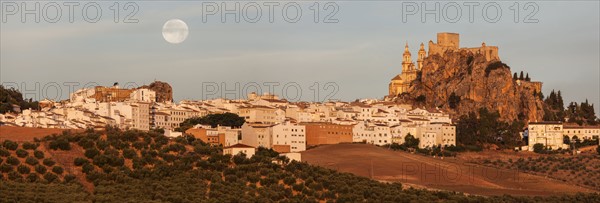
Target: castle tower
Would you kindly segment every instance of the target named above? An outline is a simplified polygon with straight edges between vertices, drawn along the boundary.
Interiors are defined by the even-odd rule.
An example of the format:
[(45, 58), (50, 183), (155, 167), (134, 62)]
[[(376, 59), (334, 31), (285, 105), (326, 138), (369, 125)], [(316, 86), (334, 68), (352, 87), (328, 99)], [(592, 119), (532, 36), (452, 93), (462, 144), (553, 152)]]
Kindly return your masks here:
[(403, 53), (402, 71), (402, 72), (411, 71), (413, 70), (413, 65), (414, 67), (412, 60), (411, 54), (408, 47), (408, 43), (406, 43), (405, 50), (404, 55)]
[(421, 43), (420, 48), (418, 53), (417, 68), (418, 70), (422, 70), (424, 58), (426, 57), (426, 51), (424, 49), (424, 45), (425, 44)]

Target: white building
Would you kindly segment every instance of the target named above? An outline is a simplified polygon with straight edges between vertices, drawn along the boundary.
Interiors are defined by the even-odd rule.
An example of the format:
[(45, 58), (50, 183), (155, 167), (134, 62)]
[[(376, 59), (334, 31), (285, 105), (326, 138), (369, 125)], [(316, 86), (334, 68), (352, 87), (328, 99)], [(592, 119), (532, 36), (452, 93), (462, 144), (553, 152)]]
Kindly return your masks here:
[(380, 146), (392, 143), (392, 134), (389, 126), (379, 123), (373, 123), (366, 121), (362, 121), (364, 122), (360, 122), (353, 127), (353, 142), (365, 142), (369, 144), (379, 145)]
[(271, 148), (280, 153), (295, 152), (306, 151), (306, 139), (305, 126), (294, 123), (288, 122), (283, 122), (285, 123), (278, 124), (271, 127), (272, 144)]
[(241, 132), (242, 134), (242, 138), (239, 143), (254, 147), (258, 147), (271, 148), (272, 142), (272, 137), (271, 135), (272, 131), (270, 128), (275, 124), (252, 123), (245, 122), (242, 128)]
[(528, 124), (528, 147), (530, 151), (534, 150), (533, 146), (538, 143), (544, 145), (544, 146), (554, 150), (561, 148), (565, 149), (569, 147), (563, 143), (563, 124), (560, 122), (532, 122)]
[(228, 154), (234, 156), (242, 153), (246, 155), (246, 158), (252, 158), (250, 157), (254, 156), (255, 152), (256, 149), (254, 147), (242, 144), (234, 144), (236, 145), (228, 146), (223, 148), (223, 153), (224, 155)]

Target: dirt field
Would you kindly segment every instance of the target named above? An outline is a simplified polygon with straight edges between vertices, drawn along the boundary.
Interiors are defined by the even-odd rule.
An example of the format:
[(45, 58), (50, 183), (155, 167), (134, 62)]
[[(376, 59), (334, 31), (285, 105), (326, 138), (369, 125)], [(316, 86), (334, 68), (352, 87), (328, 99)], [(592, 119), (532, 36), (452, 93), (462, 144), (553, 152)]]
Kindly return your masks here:
[(393, 151), (378, 147), (362, 144), (342, 144), (321, 146), (302, 153), (302, 160), (314, 164), (344, 172), (348, 172), (358, 175), (384, 181), (396, 181), (408, 186), (455, 191), (478, 195), (501, 195), (505, 194), (516, 195), (535, 195), (542, 196), (562, 194), (572, 194), (578, 192), (595, 192), (595, 191), (542, 177), (519, 172), (514, 170), (505, 170), (468, 163), (461, 159), (449, 158), (441, 159), (397, 151)]
[(7, 126), (0, 126), (0, 142), (8, 139), (9, 140), (20, 142), (31, 141), (35, 138), (42, 138), (48, 135), (54, 134), (58, 134), (63, 133), (64, 129), (40, 128), (19, 127)]

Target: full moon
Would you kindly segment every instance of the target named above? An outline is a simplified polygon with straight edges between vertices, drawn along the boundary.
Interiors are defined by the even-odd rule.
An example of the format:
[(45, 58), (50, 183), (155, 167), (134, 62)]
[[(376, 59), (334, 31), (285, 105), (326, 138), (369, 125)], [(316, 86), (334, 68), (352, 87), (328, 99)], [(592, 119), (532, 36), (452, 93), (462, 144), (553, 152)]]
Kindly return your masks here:
[(184, 41), (187, 37), (189, 33), (188, 27), (186, 23), (183, 21), (179, 19), (171, 19), (166, 22), (163, 26), (162, 30), (162, 34), (165, 40), (170, 43), (173, 44), (178, 44)]

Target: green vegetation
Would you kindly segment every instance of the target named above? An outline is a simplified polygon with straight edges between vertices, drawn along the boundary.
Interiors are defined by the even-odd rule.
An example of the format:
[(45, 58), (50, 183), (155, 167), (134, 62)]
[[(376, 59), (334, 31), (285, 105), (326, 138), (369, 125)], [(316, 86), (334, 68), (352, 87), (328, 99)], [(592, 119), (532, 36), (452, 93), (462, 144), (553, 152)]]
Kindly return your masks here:
[(455, 109), (459, 105), (461, 100), (460, 96), (457, 96), (454, 92), (449, 96), (448, 100), (448, 104), (450, 108)]
[(418, 153), (426, 155), (435, 156), (456, 156), (456, 153), (451, 151), (452, 150), (444, 150), (450, 148), (455, 148), (455, 146), (447, 146), (443, 147), (440, 145), (432, 147), (423, 148), (419, 148), (419, 146), (420, 140), (409, 133), (405, 136), (404, 140), (404, 144), (400, 144), (394, 143), (390, 145), (383, 146), (393, 150), (411, 151), (413, 150)]
[(20, 107), (20, 109), (29, 109), (27, 108), (38, 109), (39, 105), (37, 101), (32, 101), (32, 99), (26, 100), (24, 99), (22, 93), (17, 90), (13, 88), (7, 89), (2, 85), (0, 85), (0, 114), (3, 114), (7, 112), (14, 112), (13, 109), (12, 105), (16, 105)]
[(210, 114), (203, 117), (196, 117), (187, 119), (181, 123), (179, 128), (175, 129), (178, 131), (183, 132), (197, 124), (209, 125), (214, 128), (219, 125), (221, 126), (240, 127), (244, 124), (245, 120), (244, 118), (240, 117), (236, 114), (230, 113), (224, 113), (222, 114)]
[(544, 145), (540, 143), (536, 143), (538, 144), (534, 144), (533, 149), (535, 153), (542, 153), (545, 149)]
[(467, 115), (461, 116), (456, 124), (457, 134), (457, 143), (463, 147), (461, 148), (480, 148), (485, 144), (493, 144), (501, 148), (507, 148), (509, 149), (514, 147), (523, 145), (524, 143), (519, 134), (525, 125), (519, 121), (514, 121), (510, 123), (499, 120), (500, 116), (498, 112), (491, 112), (485, 108), (481, 108), (478, 113), (478, 117), (476, 113), (472, 112)]
[[(81, 155), (74, 159), (75, 167), (68, 169), (57, 163), (50, 167), (46, 163), (35, 165), (35, 173), (28, 172), (22, 164), (16, 172), (14, 166), (4, 163), (0, 166), (2, 174), (0, 202), (191, 202), (326, 202), (330, 201), (349, 202), (412, 202), (416, 201), (431, 202), (449, 201), (458, 202), (555, 202), (577, 200), (582, 201), (598, 199), (598, 194), (585, 194), (547, 198), (514, 197), (510, 196), (494, 197), (467, 196), (456, 192), (430, 191), (415, 189), (403, 189), (400, 183), (383, 183), (366, 178), (294, 161), (290, 161), (271, 150), (260, 148), (250, 160), (243, 155), (222, 155), (222, 147), (214, 147), (192, 137), (181, 137), (174, 139), (169, 139), (157, 132), (121, 131), (117, 129), (107, 128), (106, 136), (100, 136), (94, 132), (56, 135), (44, 138), (45, 145), (57, 140), (66, 140), (70, 144), (88, 143), (86, 151), (97, 151), (97, 153)], [(77, 169), (84, 173), (81, 179), (93, 184), (88, 194), (78, 182), (76, 176), (64, 172)], [(406, 140), (407, 146), (418, 146), (418, 140), (407, 136)], [(279, 160), (283, 164), (275, 164), (274, 160)], [(131, 160), (130, 164), (124, 164), (125, 160)]]
[(415, 102), (421, 103), (425, 103), (427, 98), (426, 97), (425, 95), (419, 95), (419, 96), (415, 98)]
[(489, 64), (488, 65), (485, 70), (485, 76), (488, 77), (491, 72), (491, 71), (502, 68), (505, 68), (510, 70), (510, 68), (509, 66), (505, 64), (500, 61), (496, 61)]
[(25, 142), (22, 144), (22, 148), (28, 150), (33, 150), (38, 149), (36, 148), (40, 145), (36, 143)]
[(520, 158), (516, 160), (508, 159), (508, 161), (499, 159), (494, 161), (484, 160), (479, 163), (484, 165), (520, 171), (548, 177), (561, 181), (581, 186), (593, 188), (600, 191), (600, 155), (592, 154), (581, 154), (576, 156), (554, 155), (547, 155), (536, 158)]
[(16, 154), (19, 158), (23, 158), (28, 156), (29, 153), (25, 150), (23, 149), (18, 149), (17, 151), (16, 149)]
[(18, 143), (14, 142), (15, 141), (5, 140), (3, 143), (3, 147), (9, 150), (13, 151), (17, 149), (18, 147)]
[(548, 121), (559, 121), (564, 122), (565, 116), (565, 111), (564, 104), (561, 91), (555, 92), (553, 89), (550, 94), (544, 101), (546, 105), (544, 109), (544, 115), (543, 120)]
[(595, 115), (594, 106), (595, 105), (591, 104), (586, 100), (587, 101), (580, 103), (582, 104), (578, 104), (575, 102), (571, 102), (567, 108), (567, 110), (565, 113), (568, 118), (569, 118), (568, 122), (571, 123), (576, 123), (580, 125), (596, 125), (600, 123)]

